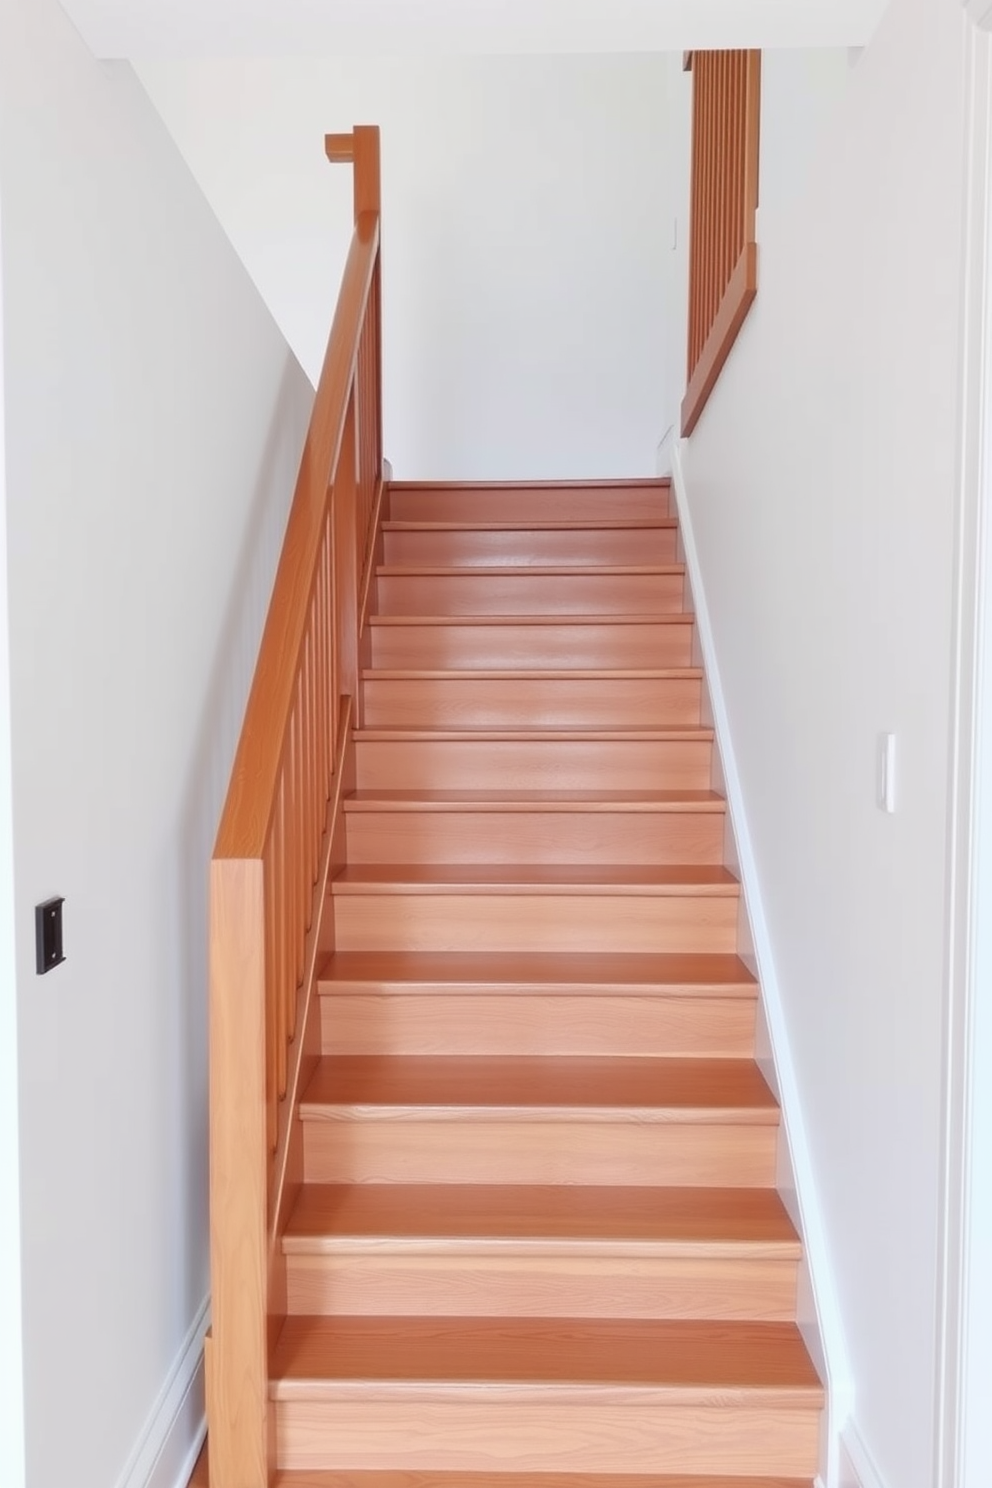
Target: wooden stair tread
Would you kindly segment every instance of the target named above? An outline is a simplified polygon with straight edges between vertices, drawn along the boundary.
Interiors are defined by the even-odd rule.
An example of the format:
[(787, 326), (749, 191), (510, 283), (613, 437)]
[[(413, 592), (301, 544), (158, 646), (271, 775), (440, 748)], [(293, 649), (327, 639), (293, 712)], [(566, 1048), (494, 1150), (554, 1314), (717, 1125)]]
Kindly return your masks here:
[(337, 951), (327, 958), (320, 973), (321, 992), (334, 992), (335, 984), (389, 986), (390, 990), (478, 990), (562, 992), (614, 991), (631, 993), (659, 991), (690, 996), (740, 994), (753, 999), (758, 988), (755, 979), (737, 955), (711, 954), (564, 953), (548, 952), (422, 952), (369, 950), (365, 951)]
[(581, 1112), (614, 1112), (620, 1120), (637, 1111), (641, 1120), (739, 1121), (776, 1124), (779, 1107), (758, 1066), (751, 1060), (687, 1058), (524, 1056), (354, 1056), (323, 1056), (302, 1098), (300, 1110), (304, 1120), (326, 1117), (336, 1110), (367, 1108), (453, 1114), (558, 1112), (574, 1119)]
[(675, 741), (712, 742), (715, 736), (712, 728), (680, 725), (654, 725), (639, 727), (606, 728), (569, 725), (553, 727), (521, 727), (515, 728), (483, 726), (475, 728), (434, 728), (380, 725), (353, 730), (354, 741), (441, 741), (494, 742), (502, 741), (613, 742)]
[[(272, 1480), (273, 1488), (815, 1488), (810, 1480), (767, 1476), (753, 1477), (697, 1475), (533, 1472), (526, 1471), (476, 1472), (435, 1470), (389, 1471), (348, 1469), (344, 1470), (278, 1471)], [(190, 1488), (209, 1488), (207, 1475), (191, 1483)]]
[(695, 616), (689, 611), (639, 612), (608, 612), (586, 614), (577, 613), (493, 614), (373, 614), (368, 617), (368, 623), (373, 626), (471, 626), (490, 627), (523, 626), (565, 626), (693, 625)]
[(598, 1400), (648, 1392), (698, 1403), (720, 1404), (754, 1395), (801, 1403), (822, 1401), (823, 1390), (795, 1324), (772, 1323), (647, 1320), (372, 1317), (319, 1318), (290, 1316), (286, 1321), (272, 1359), (270, 1392), (274, 1399), (340, 1397), (340, 1389), (392, 1387), (408, 1397), (420, 1385), (428, 1394), (475, 1392), (496, 1387), (543, 1399), (548, 1391)]
[(466, 790), (456, 791), (360, 789), (342, 798), (345, 812), (405, 811), (540, 812), (621, 812), (640, 813), (688, 811), (721, 814), (726, 808), (726, 798), (711, 790), (625, 791), (535, 790)]
[(466, 864), (346, 864), (330, 882), (333, 895), (381, 893), (500, 893), (565, 894), (698, 896), (725, 897), (739, 894), (739, 881), (725, 868), (718, 865), (623, 865), (571, 864), (558, 865)]
[(384, 564), (376, 567), (375, 572), (378, 578), (421, 576), (443, 577), (469, 576), (475, 579), (490, 577), (503, 579), (517, 575), (532, 577), (555, 577), (561, 575), (571, 578), (586, 576), (612, 576), (617, 577), (645, 575), (672, 576), (685, 576), (684, 563), (653, 564), (541, 564), (464, 565), (416, 564)]
[(586, 668), (521, 669), (509, 668), (437, 669), (389, 668), (369, 668), (362, 672), (363, 681), (382, 681), (391, 680), (408, 682), (431, 681), (536, 681), (545, 682), (558, 680), (577, 681), (701, 680), (703, 676), (702, 668), (687, 666), (652, 669)]
[(434, 520), (384, 520), (381, 525), (382, 532), (426, 532), (430, 533), (461, 532), (483, 533), (498, 532), (553, 532), (637, 530), (672, 530), (678, 527), (678, 519), (670, 516), (646, 517), (640, 518), (622, 518), (618, 517), (601, 519), (583, 518), (551, 520), (513, 521), (473, 521), (468, 519)]
[(388, 487), (389, 492), (416, 493), (441, 491), (466, 493), (477, 492), (483, 493), (525, 491), (571, 492), (597, 491), (606, 492), (647, 491), (668, 492), (671, 487), (671, 476), (657, 476), (651, 477), (553, 479), (461, 480), (389, 480)]
[(285, 1254), (328, 1254), (373, 1241), (379, 1254), (386, 1249), (436, 1248), (439, 1243), (474, 1242), (476, 1248), (507, 1250), (508, 1245), (599, 1254), (658, 1252), (698, 1255), (717, 1250), (722, 1255), (740, 1254), (799, 1258), (801, 1245), (777, 1192), (769, 1189), (663, 1188), (605, 1188), (570, 1185), (411, 1185), (391, 1184), (313, 1185), (303, 1186), (282, 1242)]

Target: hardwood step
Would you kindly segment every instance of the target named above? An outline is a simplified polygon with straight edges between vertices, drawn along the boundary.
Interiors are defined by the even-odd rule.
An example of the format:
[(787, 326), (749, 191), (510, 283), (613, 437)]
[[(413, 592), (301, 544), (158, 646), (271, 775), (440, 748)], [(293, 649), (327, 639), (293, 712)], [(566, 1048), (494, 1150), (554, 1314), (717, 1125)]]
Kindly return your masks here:
[(401, 1468), (527, 1471), (767, 1472), (808, 1477), (816, 1470), (823, 1391), (795, 1326), (783, 1323), (461, 1318), (289, 1318), (275, 1352), (270, 1390), (276, 1411), (277, 1464), (282, 1468)]
[(401, 1183), (578, 1184), (587, 1186), (774, 1187), (778, 1108), (754, 1061), (719, 1059), (576, 1058), (324, 1057), (301, 1100), (306, 1183)]
[(337, 952), (328, 958), (320, 973), (322, 1048), (325, 1054), (654, 1056), (721, 1058), (753, 1057), (757, 985), (737, 956), (530, 955), (357, 952)]
[(684, 564), (621, 566), (485, 568), (379, 566), (376, 571), (377, 606), (379, 614), (501, 615), (646, 613), (683, 611), (684, 596)]
[(654, 519), (588, 520), (580, 525), (569, 521), (513, 523), (387, 521), (383, 524), (385, 564), (389, 565), (530, 565), (671, 563), (677, 560), (677, 520), (667, 516)]
[[(815, 1488), (811, 1480), (768, 1476), (752, 1477), (699, 1475), (564, 1473), (521, 1474), (498, 1472), (430, 1471), (381, 1471), (356, 1469), (337, 1471), (277, 1471), (272, 1481), (274, 1488)], [(208, 1478), (205, 1472), (203, 1478), (191, 1481), (190, 1488), (208, 1488)]]
[(395, 791), (357, 791), (344, 799), (348, 861), (355, 864), (384, 862), (395, 858), (407, 863), (474, 862), (484, 855), (486, 862), (551, 863), (720, 864), (724, 854), (725, 800), (712, 791), (601, 792), (551, 791), (541, 792)]
[(494, 668), (573, 668), (668, 666), (688, 666), (692, 659), (693, 616), (682, 611), (662, 615), (554, 616), (446, 616), (414, 615), (370, 617), (371, 659), (375, 667)]
[(696, 668), (658, 668), (633, 670), (504, 670), (466, 671), (411, 669), (368, 669), (362, 674), (364, 726), (509, 728), (598, 727), (697, 725), (701, 722), (702, 672)]
[(750, 1190), (442, 1185), (305, 1185), (283, 1238), (290, 1313), (313, 1315), (404, 1315), (540, 1317), (681, 1317), (787, 1321), (795, 1316), (799, 1240), (777, 1194), (771, 1189)]
[(337, 949), (426, 950), (700, 952), (732, 953), (736, 949), (739, 883), (724, 867), (707, 865), (347, 864), (329, 883)]
[(666, 789), (698, 790), (711, 788), (713, 730), (708, 728), (668, 727), (661, 728), (526, 730), (464, 730), (364, 729), (354, 732), (358, 789), (443, 790), (577, 790), (590, 792), (615, 788), (619, 780), (628, 790), (657, 790), (662, 782)]
[(670, 480), (644, 480), (640, 481), (592, 482), (425, 483), (391, 482), (388, 488), (388, 516), (390, 520), (500, 522), (619, 520), (651, 519), (670, 515)]

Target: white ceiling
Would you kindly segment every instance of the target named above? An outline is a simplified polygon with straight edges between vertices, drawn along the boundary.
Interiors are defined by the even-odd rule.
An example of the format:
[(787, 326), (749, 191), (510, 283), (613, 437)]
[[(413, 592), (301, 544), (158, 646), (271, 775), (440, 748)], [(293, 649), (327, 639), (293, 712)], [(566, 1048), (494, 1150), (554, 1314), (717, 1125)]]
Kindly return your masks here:
[(622, 52), (677, 50), (694, 47), (778, 47), (857, 46), (867, 42), (886, 0), (63, 0), (63, 5), (94, 54), (102, 57), (286, 56), (295, 55)]

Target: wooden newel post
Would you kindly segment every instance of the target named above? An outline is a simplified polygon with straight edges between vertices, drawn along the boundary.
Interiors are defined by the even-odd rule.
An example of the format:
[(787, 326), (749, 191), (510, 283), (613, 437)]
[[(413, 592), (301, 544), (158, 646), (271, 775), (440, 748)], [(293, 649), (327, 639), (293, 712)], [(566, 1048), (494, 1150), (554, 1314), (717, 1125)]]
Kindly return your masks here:
[[(381, 478), (382, 446), (381, 246), (376, 258), (373, 281), (367, 313), (371, 319), (374, 348), (374, 386), (371, 399), (366, 388), (356, 383), (341, 451), (337, 485), (340, 496), (345, 498), (350, 510), (339, 509), (335, 515), (337, 567), (340, 600), (337, 609), (339, 627), (340, 691), (358, 697), (358, 642), (357, 617), (359, 586), (366, 534), (355, 517), (359, 481), (366, 480), (374, 487)], [(353, 164), (353, 202), (356, 228), (365, 218), (379, 221), (381, 213), (381, 163), (379, 126), (359, 125), (347, 134), (327, 134), (324, 147), (330, 162)], [(362, 431), (372, 427), (372, 441), (362, 437)], [(376, 469), (364, 468), (374, 462)], [(369, 449), (375, 452), (370, 462)]]
[(354, 216), (356, 224), (363, 213), (369, 212), (378, 217), (381, 211), (380, 134), (378, 126), (356, 126), (352, 132), (344, 134), (328, 134), (325, 138), (325, 151), (331, 163), (351, 163), (354, 168)]

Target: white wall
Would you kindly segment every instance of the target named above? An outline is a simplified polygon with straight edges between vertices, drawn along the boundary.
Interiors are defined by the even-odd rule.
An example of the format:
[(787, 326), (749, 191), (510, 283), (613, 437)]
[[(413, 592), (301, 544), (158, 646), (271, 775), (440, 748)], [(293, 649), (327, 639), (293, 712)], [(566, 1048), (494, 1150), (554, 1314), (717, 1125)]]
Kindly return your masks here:
[[(894, 0), (871, 44), (846, 79), (846, 97), (788, 193), (762, 197), (760, 294), (718, 388), (684, 454), (692, 515), (825, 1224), (854, 1375), (853, 1436), (889, 1488), (931, 1488), (933, 1473), (946, 804), (963, 182), (963, 13), (945, 0)], [(876, 737), (893, 730), (898, 740), (897, 812), (886, 816), (875, 805)], [(769, 90), (762, 130), (781, 136), (794, 128), (788, 87)]]
[(138, 72), (267, 303), (312, 378), (317, 378), (351, 229), (351, 171), (324, 160), (323, 134), (364, 122), (381, 124), (383, 159), (385, 448), (400, 478), (651, 475), (667, 399), (661, 350), (669, 336), (660, 266), (670, 249), (667, 178), (671, 165), (665, 118), (666, 58), (659, 56), (144, 61)]
[[(55, 0), (0, 0), (0, 189), (3, 195), (4, 371), (19, 1045), (27, 1472), (29, 1488), (173, 1488), (199, 1414), (189, 1401), (157, 1467), (155, 1451), (195, 1372), (207, 1288), (205, 970), (206, 867), (311, 399), (309, 387), (128, 65), (94, 63)], [(65, 895), (66, 964), (39, 980), (33, 964), (33, 905), (52, 894)]]
[[(21, 1308), (20, 1207), (18, 1133), (17, 1007), (10, 739), (10, 703), (6, 543), (6, 470), (4, 429), (3, 360), (0, 355), (0, 1483), (6, 1488), (24, 1488), (23, 1371)], [(0, 277), (0, 348), (3, 343), (3, 285)], [(0, 252), (2, 256), (2, 222), (0, 218)]]
[(381, 53), (385, 47), (391, 55), (559, 53), (659, 51), (692, 47), (807, 46), (860, 45), (868, 38), (884, 6), (884, 0), (802, 0), (801, 4), (772, 0), (600, 0), (416, 0), (282, 0), (275, 6), (268, 0), (63, 0), (64, 6), (97, 56), (301, 56)]

